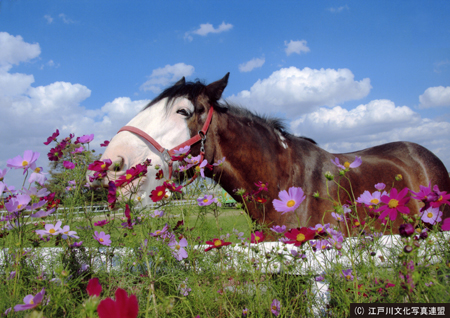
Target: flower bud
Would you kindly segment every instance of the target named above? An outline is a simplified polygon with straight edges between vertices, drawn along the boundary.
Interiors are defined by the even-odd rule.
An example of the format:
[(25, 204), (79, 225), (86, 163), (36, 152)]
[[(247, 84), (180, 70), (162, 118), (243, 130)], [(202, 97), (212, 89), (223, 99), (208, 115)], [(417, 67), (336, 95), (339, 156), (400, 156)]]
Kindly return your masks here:
[(427, 237), (428, 239), (428, 232), (426, 231), (422, 231), (419, 236), (419, 238), (425, 240)]
[(329, 171), (326, 171), (325, 174), (326, 179), (332, 181), (334, 178), (333, 174)]
[(400, 225), (399, 230), (399, 232), (400, 236), (404, 237), (408, 237), (412, 235), (414, 232), (414, 228), (412, 224), (408, 223)]
[(341, 250), (342, 248), (342, 244), (339, 242), (338, 241), (335, 245), (335, 247), (337, 250)]
[(397, 174), (395, 177), (396, 182), (397, 181), (401, 181), (403, 178), (401, 174)]
[(420, 243), (418, 241), (414, 241), (413, 245), (418, 248), (420, 247)]
[(404, 248), (404, 252), (408, 253), (412, 252), (413, 249), (412, 246), (408, 245), (407, 244)]
[(314, 198), (319, 198), (319, 196), (320, 196), (318, 191), (316, 192), (314, 192), (313, 195)]

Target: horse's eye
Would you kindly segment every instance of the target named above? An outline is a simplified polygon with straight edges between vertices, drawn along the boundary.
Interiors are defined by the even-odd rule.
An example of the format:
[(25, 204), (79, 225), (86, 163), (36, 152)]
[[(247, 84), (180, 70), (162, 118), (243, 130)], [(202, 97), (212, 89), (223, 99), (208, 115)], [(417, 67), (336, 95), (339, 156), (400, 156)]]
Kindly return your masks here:
[(179, 109), (178, 111), (177, 109), (177, 113), (182, 115), (186, 117), (189, 117), (190, 115), (190, 114), (187, 110), (183, 109)]

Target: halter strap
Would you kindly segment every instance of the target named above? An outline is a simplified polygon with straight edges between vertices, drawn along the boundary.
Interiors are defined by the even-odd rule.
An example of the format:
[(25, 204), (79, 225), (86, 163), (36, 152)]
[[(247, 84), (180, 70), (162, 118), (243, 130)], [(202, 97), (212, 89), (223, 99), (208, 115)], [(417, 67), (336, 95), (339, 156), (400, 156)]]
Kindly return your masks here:
[[(155, 140), (152, 137), (142, 130), (136, 127), (130, 126), (124, 126), (117, 132), (127, 131), (135, 134), (145, 139), (156, 148), (159, 152), (163, 154), (164, 160), (168, 163), (169, 167), (169, 180), (172, 176), (172, 168), (173, 162), (171, 158), (174, 154), (174, 150), (182, 148), (186, 146), (191, 146), (196, 143), (200, 141), (204, 141), (206, 138), (206, 134), (212, 119), (213, 112), (213, 108), (211, 105), (208, 112), (207, 118), (201, 130), (196, 135), (179, 145), (169, 150), (163, 147)], [(203, 161), (204, 155), (203, 143), (202, 148), (200, 152), (201, 158), (200, 162)]]

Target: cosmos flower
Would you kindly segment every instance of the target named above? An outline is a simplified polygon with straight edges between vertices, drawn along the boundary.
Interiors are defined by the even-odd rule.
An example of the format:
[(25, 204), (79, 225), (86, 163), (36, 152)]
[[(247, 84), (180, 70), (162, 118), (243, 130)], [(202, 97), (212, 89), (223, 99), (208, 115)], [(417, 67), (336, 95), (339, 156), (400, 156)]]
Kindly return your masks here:
[(164, 216), (164, 211), (162, 210), (154, 210), (153, 213), (152, 217), (155, 218)]
[(137, 299), (135, 295), (128, 296), (127, 292), (124, 289), (118, 288), (115, 293), (115, 301), (110, 298), (107, 298), (101, 301), (97, 309), (97, 312), (100, 318), (135, 318), (138, 316), (139, 308)]
[(300, 246), (306, 242), (314, 238), (315, 234), (315, 231), (305, 227), (301, 227), (303, 228), (297, 228), (291, 229), (287, 232), (285, 233), (284, 236), (290, 240), (286, 242), (289, 244), (293, 244), (296, 246)]
[(5, 203), (4, 205), (7, 211), (11, 213), (17, 212), (25, 209), (30, 202), (31, 202), (31, 198), (30, 196), (26, 194), (21, 194), (23, 195), (17, 195), (16, 197), (12, 197), (10, 201)]
[(298, 207), (305, 198), (304, 192), (301, 187), (289, 187), (289, 193), (285, 190), (279, 192), (279, 198), (282, 200), (274, 199), (272, 203), (275, 209), (275, 210), (284, 214), (288, 212), (291, 212), (298, 208)]
[(89, 134), (91, 135), (84, 135), (80, 137), (77, 137), (76, 142), (75, 140), (74, 144), (82, 143), (80, 144), (86, 143), (90, 143), (94, 138), (94, 134)]
[(170, 158), (174, 161), (179, 161), (183, 160), (189, 153), (190, 151), (190, 147), (188, 144), (187, 146), (177, 149), (179, 150), (174, 150), (174, 155)]
[(166, 224), (163, 228), (163, 229), (155, 231), (155, 232), (149, 234), (154, 237), (160, 236), (166, 233), (168, 229), (168, 225)]
[(365, 204), (367, 206), (372, 206), (380, 204), (382, 195), (387, 195), (387, 192), (384, 191), (382, 194), (380, 191), (376, 191), (371, 194), (370, 192), (366, 190), (360, 195), (356, 201), (357, 202), (363, 204)]
[(36, 182), (42, 186), (43, 186), (45, 182), (48, 179), (44, 176), (48, 173), (44, 173), (42, 167), (37, 167), (35, 162), (30, 165), (30, 169), (32, 172), (28, 181), (31, 185), (34, 182)]
[(188, 254), (184, 248), (185, 247), (189, 244), (185, 238), (183, 238), (178, 242), (175, 240), (169, 242), (168, 246), (172, 249), (172, 253), (175, 258), (179, 261), (188, 257)]
[(102, 290), (102, 287), (100, 283), (98, 278), (93, 278), (89, 280), (86, 290), (89, 296), (94, 296), (99, 297)]
[(280, 308), (281, 306), (280, 301), (276, 300), (278, 299), (273, 299), (271, 306), (271, 312), (276, 316), (278, 316), (280, 312)]
[(59, 230), (61, 229), (61, 225), (62, 223), (61, 221), (57, 221), (55, 225), (51, 224), (45, 224), (45, 230), (36, 230), (35, 232), (41, 236), (42, 237), (49, 235), (51, 235), (55, 236), (60, 234)]
[(50, 137), (48, 137), (46, 142), (44, 142), (45, 145), (49, 145), (52, 141), (56, 140), (56, 139), (59, 135), (59, 131), (60, 130), (56, 129), (56, 133), (55, 131)]
[(444, 219), (444, 220), (441, 227), (442, 231), (450, 231), (450, 218), (448, 218)]
[(385, 189), (386, 185), (383, 183), (376, 183), (374, 187), (378, 190), (380, 191)]
[(443, 212), (439, 210), (439, 207), (433, 207), (431, 206), (426, 210), (422, 212), (421, 219), (423, 222), (428, 223), (433, 225), (437, 223), (442, 221), (442, 218)]
[(206, 241), (206, 244), (211, 245), (205, 249), (205, 252), (210, 250), (214, 248), (218, 249), (224, 246), (226, 246), (232, 244), (231, 242), (224, 242), (224, 240), (222, 240), (214, 238), (213, 241)]
[(111, 243), (110, 236), (109, 234), (105, 234), (103, 231), (99, 233), (96, 231), (95, 230), (95, 235), (93, 235), (93, 238), (99, 242), (102, 245), (110, 246)]
[(17, 313), (17, 311), (22, 311), (35, 308), (36, 307), (41, 304), (42, 301), (45, 293), (45, 289), (43, 287), (42, 290), (34, 296), (33, 295), (29, 295), (25, 296), (23, 300), (25, 304), (20, 304), (15, 306), (14, 309)]
[(212, 203), (216, 203), (218, 202), (217, 198), (213, 198), (213, 196), (211, 195), (204, 195), (203, 197), (199, 197), (197, 200), (199, 206), (208, 206), (212, 204)]
[(257, 192), (264, 191), (268, 191), (268, 183), (266, 182), (259, 181), (258, 183), (254, 183), (258, 188)]
[(339, 168), (343, 170), (349, 170), (349, 168), (356, 168), (360, 166), (362, 162), (361, 157), (355, 157), (355, 160), (351, 163), (350, 163), (346, 161), (342, 166), (340, 163), (338, 158), (336, 156), (333, 162), (333, 160), (330, 161)]
[(23, 175), (31, 165), (33, 163), (39, 158), (40, 154), (41, 153), (35, 152), (31, 150), (26, 150), (24, 153), (23, 157), (19, 155), (11, 159), (7, 159), (7, 167), (9, 167), (17, 169), (24, 169)]
[(72, 162), (68, 161), (65, 161), (64, 160), (63, 165), (65, 168), (70, 170), (75, 168), (75, 164)]
[(153, 190), (151, 192), (150, 198), (151, 198), (153, 202), (157, 202), (163, 199), (166, 193), (166, 188), (163, 186), (158, 186)]
[(35, 213), (30, 215), (30, 217), (35, 218), (42, 218), (46, 217), (55, 211), (55, 208), (49, 210), (48, 211), (42, 210), (41, 210)]
[(106, 159), (102, 161), (101, 160), (97, 160), (92, 163), (88, 165), (88, 170), (94, 171), (101, 172), (107, 171), (110, 166), (111, 166), (112, 162), (110, 159)]
[(123, 186), (128, 184), (134, 180), (145, 175), (147, 172), (147, 166), (142, 164), (137, 164), (136, 166), (131, 168), (131, 169), (126, 170), (126, 173), (118, 178), (115, 182), (116, 186), (119, 187)]
[(342, 272), (341, 277), (345, 278), (348, 281), (353, 281), (354, 277), (352, 274), (352, 269), (347, 269), (349, 270), (342, 270)]
[(191, 287), (190, 289), (187, 285), (188, 278), (186, 278), (183, 282), (179, 284), (178, 289), (183, 296), (188, 296), (190, 291), (191, 291)]
[(222, 166), (226, 158), (227, 157), (223, 157), (223, 158), (217, 161), (217, 163), (214, 163), (211, 165), (216, 166)]
[(270, 229), (274, 232), (279, 234), (283, 234), (286, 230), (286, 226), (284, 225), (280, 226), (278, 225), (274, 225), (276, 226), (272, 226)]
[(104, 142), (100, 144), (100, 147), (107, 147), (109, 145), (110, 141), (106, 140)]
[(404, 189), (399, 192), (394, 188), (391, 189), (389, 195), (385, 195), (381, 196), (381, 202), (385, 204), (376, 210), (376, 212), (382, 212), (379, 217), (380, 220), (385, 220), (385, 218), (389, 218), (391, 221), (395, 221), (397, 216), (397, 212), (405, 214), (409, 214), (410, 211), (408, 207), (404, 206), (410, 201), (410, 197), (406, 197), (407, 193), (408, 193), (409, 189), (405, 187)]
[(78, 233), (75, 231), (71, 231), (69, 225), (67, 225), (65, 226), (58, 231), (62, 234), (62, 238), (64, 239), (68, 239), (66, 238), (70, 237), (78, 239), (80, 238), (76, 235)]
[(253, 233), (251, 233), (251, 243), (257, 244), (262, 242), (264, 241), (266, 237), (262, 231), (256, 231)]
[(102, 220), (97, 222), (96, 223), (95, 221), (94, 226), (98, 226), (102, 227), (110, 222), (107, 220)]

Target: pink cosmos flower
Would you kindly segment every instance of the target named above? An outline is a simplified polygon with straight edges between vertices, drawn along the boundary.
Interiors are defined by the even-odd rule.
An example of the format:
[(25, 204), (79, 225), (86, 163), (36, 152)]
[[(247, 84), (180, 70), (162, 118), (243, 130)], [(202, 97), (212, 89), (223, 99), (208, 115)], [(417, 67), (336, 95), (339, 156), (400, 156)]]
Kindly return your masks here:
[(345, 219), (344, 216), (344, 215), (333, 212), (332, 211), (331, 216), (338, 221), (343, 221)]
[(41, 210), (35, 213), (30, 215), (30, 217), (35, 218), (42, 218), (46, 217), (55, 211), (55, 208), (49, 210), (48, 211), (42, 210)]
[(12, 159), (8, 159), (7, 162), (7, 167), (16, 168), (14, 169), (19, 169), (23, 168), (24, 170), (23, 175), (31, 165), (33, 163), (39, 158), (40, 154), (41, 153), (35, 152), (31, 150), (26, 150), (24, 153), (23, 157), (19, 155), (20, 156), (17, 156)]
[(226, 246), (232, 244), (231, 242), (226, 242), (223, 240), (214, 238), (213, 241), (206, 241), (206, 244), (211, 245), (204, 250), (206, 252), (214, 248), (219, 249), (224, 246)]
[(264, 191), (268, 191), (268, 183), (266, 182), (259, 181), (258, 183), (254, 183), (258, 188), (257, 192)]
[(289, 193), (285, 190), (279, 192), (279, 198), (282, 200), (274, 199), (272, 203), (276, 211), (284, 213), (291, 212), (298, 208), (298, 207), (305, 198), (304, 193), (301, 187), (289, 187)]
[(25, 209), (27, 206), (31, 201), (31, 197), (29, 195), (23, 194), (12, 198), (11, 199), (10, 201), (5, 203), (4, 205), (7, 211), (11, 213), (17, 212)]
[(29, 295), (25, 296), (23, 300), (25, 304), (20, 304), (15, 306), (14, 309), (17, 313), (17, 311), (22, 311), (35, 308), (36, 307), (41, 304), (42, 301), (45, 293), (45, 289), (43, 287), (40, 292), (35, 295), (37, 296)]
[(62, 222), (61, 221), (57, 221), (57, 222), (55, 225), (51, 224), (45, 224), (45, 230), (36, 230), (35, 232), (41, 236), (42, 237), (49, 235), (51, 235), (55, 236), (60, 234), (61, 226)]
[(154, 218), (161, 217), (164, 215), (164, 211), (162, 210), (154, 210), (152, 217)]
[(450, 205), (450, 192), (448, 195), (446, 191), (440, 191), (437, 185), (436, 184), (433, 188), (434, 193), (436, 193), (437, 197), (437, 199), (429, 204), (433, 207), (439, 207), (444, 204)]
[(36, 182), (42, 186), (43, 186), (45, 182), (48, 179), (44, 176), (48, 173), (44, 173), (42, 167), (36, 167), (36, 163), (32, 163), (30, 167), (30, 168), (32, 172), (28, 181), (31, 185), (34, 182)]
[(389, 195), (385, 195), (381, 196), (381, 202), (385, 204), (376, 210), (376, 212), (382, 212), (378, 218), (383, 221), (387, 216), (391, 221), (395, 221), (397, 216), (397, 212), (405, 214), (409, 214), (410, 211), (408, 207), (404, 206), (409, 202), (410, 198), (405, 196), (408, 194), (409, 189), (405, 187), (404, 189), (399, 192), (394, 188), (391, 189)]
[(204, 197), (199, 197), (197, 200), (199, 206), (208, 206), (212, 204), (212, 203), (216, 203), (218, 202), (217, 198), (213, 198), (213, 196), (211, 195), (204, 195)]
[(208, 165), (208, 163), (206, 159), (204, 160), (203, 160), (201, 164), (198, 166), (200, 173), (203, 178), (205, 178), (204, 172), (204, 168)]
[(102, 220), (97, 222), (96, 223), (95, 221), (94, 226), (98, 226), (102, 227), (110, 222), (106, 220)]
[(63, 164), (63, 165), (66, 169), (70, 169), (70, 170), (75, 168), (75, 164), (72, 162), (68, 161), (64, 161)]
[(179, 284), (178, 289), (183, 296), (188, 296), (190, 291), (191, 291), (191, 287), (190, 289), (187, 285), (188, 278), (186, 278), (183, 282)]
[(342, 270), (342, 272), (341, 277), (345, 278), (348, 281), (353, 281), (354, 277), (352, 274), (352, 269), (347, 269), (349, 270)]
[(371, 206), (380, 204), (381, 202), (381, 196), (383, 195), (387, 195), (387, 192), (385, 191), (384, 190), (382, 194), (380, 191), (376, 191), (371, 194), (370, 192), (366, 190), (360, 195), (356, 201), (356, 202), (364, 204), (367, 206)]
[(88, 170), (100, 172), (103, 172), (107, 171), (112, 162), (110, 159), (106, 159), (102, 161), (98, 160), (97, 160), (90, 164), (89, 163)]
[(94, 134), (89, 134), (91, 135), (84, 135), (80, 137), (78, 137), (76, 141), (75, 140), (74, 144), (83, 143), (81, 144), (86, 143), (90, 143), (94, 138)]
[(109, 145), (110, 141), (106, 140), (104, 142), (100, 144), (100, 147), (107, 147)]
[(443, 213), (444, 212), (440, 211), (438, 207), (432, 207), (432, 206), (422, 212), (421, 219), (423, 222), (428, 223), (433, 225), (437, 223), (442, 221), (442, 217)]
[(156, 237), (160, 236), (166, 233), (168, 229), (168, 225), (166, 224), (163, 228), (163, 229), (155, 231), (156, 232), (150, 233), (151, 236)]
[(2, 196), (3, 192), (6, 187), (6, 183), (5, 185), (4, 183), (0, 181), (0, 197)]
[(59, 136), (59, 131), (60, 130), (56, 129), (56, 133), (55, 131), (50, 137), (48, 137), (46, 142), (43, 143), (46, 145), (48, 145), (53, 141), (57, 139), (55, 138)]
[(74, 151), (71, 152), (71, 154), (73, 154), (82, 153), (84, 150), (83, 146), (78, 147), (80, 148), (75, 148)]
[(278, 299), (273, 299), (271, 306), (271, 312), (276, 316), (278, 316), (280, 312), (280, 308), (281, 306), (280, 301), (276, 300)]
[(340, 164), (339, 159), (340, 158), (335, 157), (334, 162), (332, 159), (331, 162), (339, 168), (343, 170), (349, 170), (349, 168), (356, 168), (360, 166), (362, 162), (361, 157), (355, 157), (355, 160), (351, 163), (347, 162), (347, 161), (342, 165)]
[(376, 183), (374, 187), (378, 190), (380, 191), (385, 189), (386, 185), (383, 183)]
[(188, 163), (190, 167), (198, 165), (200, 163), (201, 155), (199, 155), (194, 157), (188, 158), (188, 157), (183, 160)]
[(69, 226), (67, 225), (58, 231), (60, 232), (58, 233), (62, 234), (62, 239), (66, 240), (69, 236), (70, 237), (78, 239), (80, 238), (76, 235), (78, 233), (75, 231), (71, 231)]
[(0, 181), (3, 181), (5, 176), (7, 172), (8, 171), (10, 171), (6, 168), (4, 169), (0, 169)]
[(450, 218), (448, 218), (444, 219), (444, 220), (441, 227), (442, 231), (450, 231)]
[(89, 296), (94, 296), (99, 297), (102, 290), (102, 287), (100, 283), (98, 278), (93, 278), (89, 280), (89, 281), (86, 289)]
[(179, 150), (174, 150), (174, 155), (171, 159), (174, 161), (179, 161), (183, 160), (189, 153), (190, 151), (190, 147), (188, 144), (187, 146), (177, 149)]
[(111, 243), (110, 236), (109, 234), (105, 234), (103, 231), (99, 233), (96, 231), (95, 230), (93, 237), (96, 240), (102, 245), (110, 246)]
[(179, 261), (188, 257), (188, 255), (184, 247), (187, 247), (188, 243), (186, 239), (184, 238), (183, 238), (178, 242), (175, 240), (171, 241), (168, 245), (172, 250), (172, 253), (175, 258)]
[(119, 287), (115, 293), (115, 301), (110, 298), (107, 298), (101, 301), (97, 309), (97, 312), (100, 318), (135, 318), (138, 316), (139, 308), (137, 299), (135, 295), (128, 296), (127, 292)]
[(283, 234), (286, 230), (286, 226), (284, 225), (280, 226), (278, 225), (274, 225), (276, 226), (272, 226), (270, 229), (274, 232), (279, 234)]
[(256, 231), (253, 233), (251, 233), (251, 243), (257, 244), (262, 242), (264, 241), (266, 237), (262, 231)]
[(223, 158), (217, 161), (217, 163), (214, 163), (211, 165), (216, 166), (222, 166), (224, 162), (226, 159), (226, 157), (223, 157)]
[(418, 192), (410, 191), (412, 195), (411, 197), (414, 199), (421, 201), (427, 201), (432, 193), (431, 184), (431, 180), (428, 187), (422, 186), (424, 185), (419, 185), (419, 190)]

